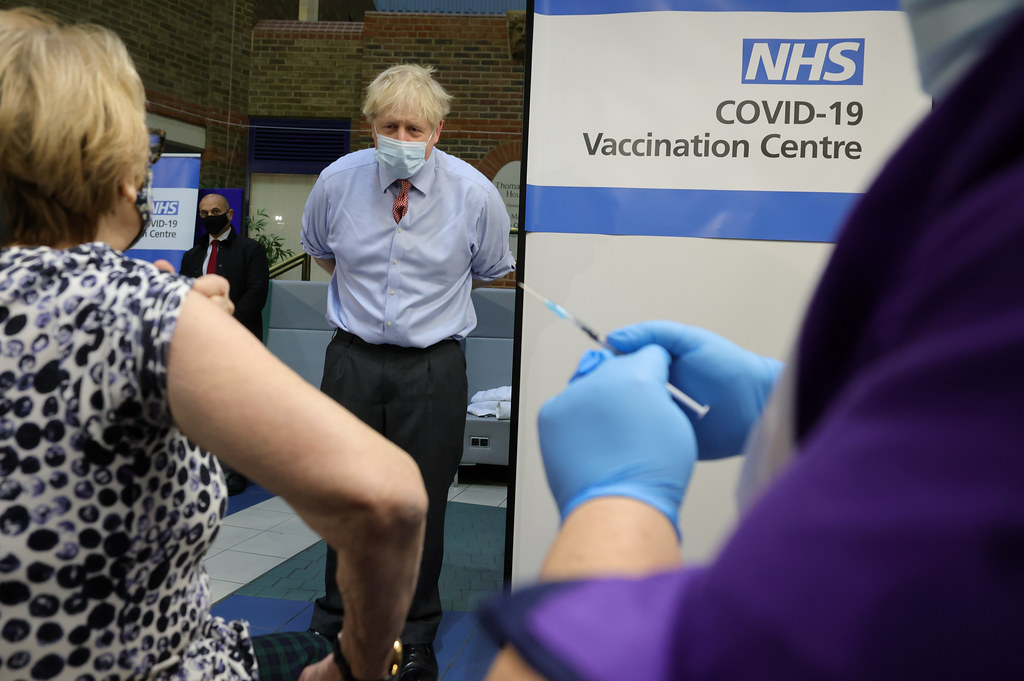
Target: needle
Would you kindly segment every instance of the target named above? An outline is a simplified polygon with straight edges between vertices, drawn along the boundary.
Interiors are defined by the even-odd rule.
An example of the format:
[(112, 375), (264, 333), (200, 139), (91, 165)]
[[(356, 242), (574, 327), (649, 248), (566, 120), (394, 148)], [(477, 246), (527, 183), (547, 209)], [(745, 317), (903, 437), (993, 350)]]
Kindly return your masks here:
[[(609, 344), (606, 339), (560, 305), (543, 296), (522, 282), (518, 282), (519, 286), (526, 292), (539, 300), (560, 318), (568, 321), (578, 328), (595, 342), (615, 355), (622, 355), (621, 351)], [(696, 414), (698, 418), (702, 418), (709, 410), (709, 406), (701, 404), (670, 383), (666, 383), (666, 387), (673, 396)]]

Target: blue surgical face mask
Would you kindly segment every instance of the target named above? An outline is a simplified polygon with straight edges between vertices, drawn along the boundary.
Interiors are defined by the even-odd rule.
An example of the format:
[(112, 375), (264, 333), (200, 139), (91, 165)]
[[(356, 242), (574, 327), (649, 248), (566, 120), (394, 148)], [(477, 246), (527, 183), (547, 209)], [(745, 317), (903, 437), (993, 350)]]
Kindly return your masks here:
[(407, 179), (420, 170), (426, 161), (425, 155), (427, 142), (433, 137), (434, 133), (424, 142), (401, 141), (382, 135), (377, 131), (377, 147), (375, 155), (379, 163), (384, 166), (396, 179)]
[(922, 88), (933, 97), (938, 98), (957, 82), (985, 51), (1007, 24), (1012, 15), (1024, 6), (1024, 0), (903, 0), (902, 4), (908, 18), (915, 45)]

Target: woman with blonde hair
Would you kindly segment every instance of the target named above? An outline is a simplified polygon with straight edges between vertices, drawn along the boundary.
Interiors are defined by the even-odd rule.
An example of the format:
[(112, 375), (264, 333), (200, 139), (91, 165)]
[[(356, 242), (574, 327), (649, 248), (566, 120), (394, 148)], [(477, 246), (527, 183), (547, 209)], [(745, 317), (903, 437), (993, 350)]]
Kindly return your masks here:
[(184, 279), (122, 255), (147, 226), (150, 165), (155, 159), (144, 117), (144, 87), (121, 40), (99, 26), (63, 26), (33, 10), (0, 11), (0, 204), (7, 219), (0, 259), (0, 674), (5, 679), (252, 679), (270, 676), (244, 622), (211, 617), (209, 581), (201, 564), (226, 508), (226, 491), (215, 455), (283, 498), (339, 553), (337, 580), (353, 610), (334, 652), (306, 673), (306, 678), (342, 678), (376, 679), (386, 675), (414, 588), (426, 510), (424, 485), (411, 458), (278, 362), (248, 331)]

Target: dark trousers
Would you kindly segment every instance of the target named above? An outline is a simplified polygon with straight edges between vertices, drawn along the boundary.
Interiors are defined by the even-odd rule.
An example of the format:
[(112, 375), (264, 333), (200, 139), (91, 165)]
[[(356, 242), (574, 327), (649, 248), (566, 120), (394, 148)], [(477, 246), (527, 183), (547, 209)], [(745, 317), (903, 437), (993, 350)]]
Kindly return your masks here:
[[(339, 329), (327, 349), (321, 390), (412, 456), (419, 466), (429, 498), (424, 548), (417, 585), (401, 640), (407, 644), (433, 642), (442, 614), (438, 583), (443, 557), (445, 515), (448, 491), (456, 473), (462, 454), (468, 388), (464, 353), (456, 340), (446, 340), (424, 349), (369, 344)], [(324, 634), (334, 637), (342, 627), (344, 608), (335, 580), (337, 557), (334, 550), (328, 549), (325, 573), (325, 595), (316, 601), (310, 627)]]
[(251, 640), (256, 659), (260, 681), (296, 681), (305, 667), (317, 663), (333, 651), (332, 640), (307, 632), (277, 632), (264, 635), (253, 636)]

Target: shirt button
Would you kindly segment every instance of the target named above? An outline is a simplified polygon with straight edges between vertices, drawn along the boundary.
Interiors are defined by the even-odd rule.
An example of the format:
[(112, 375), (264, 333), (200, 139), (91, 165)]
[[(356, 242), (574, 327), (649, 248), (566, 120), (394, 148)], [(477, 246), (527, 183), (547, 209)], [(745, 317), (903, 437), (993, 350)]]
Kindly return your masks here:
[(390, 290), (390, 295), (395, 295), (395, 291), (394, 290)]
[(399, 228), (397, 230), (398, 233), (401, 233), (403, 229)]
[(393, 264), (397, 265), (398, 262), (397, 259), (393, 259)]
[(388, 327), (391, 327), (392, 326), (392, 322), (388, 321), (387, 324)]

